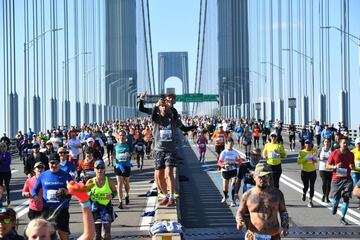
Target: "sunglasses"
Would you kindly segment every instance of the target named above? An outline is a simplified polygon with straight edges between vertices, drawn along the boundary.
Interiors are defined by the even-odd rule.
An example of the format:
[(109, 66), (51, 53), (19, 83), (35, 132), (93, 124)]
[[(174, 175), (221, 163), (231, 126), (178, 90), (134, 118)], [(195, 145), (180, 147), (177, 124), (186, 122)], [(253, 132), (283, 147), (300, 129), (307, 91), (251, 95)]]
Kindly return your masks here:
[(270, 178), (270, 175), (268, 174), (263, 176), (258, 176), (258, 178), (262, 179), (266, 179)]
[(96, 167), (96, 169), (100, 170), (104, 170), (106, 168), (104, 167)]
[(0, 223), (7, 224), (11, 223), (11, 219), (9, 218), (0, 218)]
[(59, 152), (59, 154), (66, 154), (66, 152)]
[(52, 165), (58, 165), (60, 163), (57, 161), (50, 161), (49, 163)]

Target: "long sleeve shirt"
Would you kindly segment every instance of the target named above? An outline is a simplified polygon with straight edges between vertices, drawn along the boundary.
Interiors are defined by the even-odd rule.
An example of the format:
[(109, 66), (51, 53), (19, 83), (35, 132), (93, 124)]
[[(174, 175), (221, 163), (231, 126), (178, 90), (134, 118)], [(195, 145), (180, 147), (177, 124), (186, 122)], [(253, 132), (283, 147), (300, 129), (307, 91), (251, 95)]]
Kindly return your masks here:
[(11, 167), (10, 169), (11, 161), (11, 154), (8, 152), (0, 152), (0, 172), (11, 172)]

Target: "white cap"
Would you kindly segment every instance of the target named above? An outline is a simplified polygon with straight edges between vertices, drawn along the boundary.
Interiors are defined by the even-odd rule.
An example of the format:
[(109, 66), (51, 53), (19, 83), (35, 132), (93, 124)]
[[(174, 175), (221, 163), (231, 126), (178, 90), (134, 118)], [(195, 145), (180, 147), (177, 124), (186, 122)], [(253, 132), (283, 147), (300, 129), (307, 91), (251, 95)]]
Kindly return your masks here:
[(85, 141), (88, 143), (95, 142), (95, 140), (94, 139), (90, 137), (91, 138), (89, 138)]
[(360, 143), (360, 138), (359, 137), (355, 139), (355, 145), (359, 143)]
[(274, 135), (277, 136), (277, 132), (276, 131), (272, 131), (270, 134), (270, 136)]

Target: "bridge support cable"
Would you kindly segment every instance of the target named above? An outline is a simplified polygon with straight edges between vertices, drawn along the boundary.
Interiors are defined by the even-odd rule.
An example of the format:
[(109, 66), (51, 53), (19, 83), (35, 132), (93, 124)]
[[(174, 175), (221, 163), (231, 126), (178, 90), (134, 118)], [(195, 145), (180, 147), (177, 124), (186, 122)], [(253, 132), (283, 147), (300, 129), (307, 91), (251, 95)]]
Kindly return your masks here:
[(203, 62), (204, 54), (205, 36), (206, 27), (207, 9), (207, 0), (205, 0), (204, 15), (203, 31), (202, 36), (202, 46), (201, 53), (200, 64), (199, 79), (198, 84), (198, 88), (197, 92), (201, 93), (200, 92), (201, 84), (202, 80)]
[(152, 85), (149, 86), (151, 90), (151, 86), (152, 86), (154, 95), (156, 93), (155, 82), (154, 74), (153, 59), (152, 45), (151, 28), (150, 19), (149, 0), (146, 0), (147, 8), (147, 19), (148, 27), (149, 41), (150, 57), (152, 80)]
[[(201, 27), (202, 9), (202, 0), (200, 0), (200, 7), (199, 18), (198, 35), (198, 39), (197, 54), (196, 65), (195, 80), (194, 93), (197, 93), (198, 77), (198, 73), (199, 57), (200, 45), (200, 41), (201, 35), (200, 37), (201, 31)], [(197, 103), (193, 103), (192, 113), (194, 113), (195, 107), (196, 104), (196, 109), (198, 104)]]
[(147, 33), (146, 29), (145, 16), (144, 4), (144, 0), (141, 0), (142, 16), (142, 18), (144, 33), (145, 51), (146, 59), (147, 72), (148, 78), (150, 89), (150, 94), (152, 94), (151, 87), (150, 69), (149, 64), (149, 58), (147, 38)]

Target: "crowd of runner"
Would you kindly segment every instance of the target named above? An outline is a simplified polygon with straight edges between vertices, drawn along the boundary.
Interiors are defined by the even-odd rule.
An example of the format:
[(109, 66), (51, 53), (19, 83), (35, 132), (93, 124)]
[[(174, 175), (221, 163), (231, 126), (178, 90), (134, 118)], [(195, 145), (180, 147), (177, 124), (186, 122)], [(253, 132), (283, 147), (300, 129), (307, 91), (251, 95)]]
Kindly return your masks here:
[[(289, 223), (284, 198), (280, 190), (279, 182), (282, 171), (281, 163), (287, 156), (282, 135), (288, 135), (289, 151), (299, 150), (297, 162), (300, 166), (300, 176), (304, 186), (301, 201), (306, 201), (308, 192), (308, 207), (313, 208), (314, 186), (318, 171), (322, 180), (323, 202), (332, 203), (334, 215), (337, 211), (339, 201), (343, 198), (341, 223), (348, 224), (345, 218), (352, 192), (357, 196), (360, 176), (360, 138), (349, 140), (349, 130), (341, 122), (337, 129), (333, 125), (329, 126), (315, 121), (312, 126), (297, 127), (292, 124), (286, 126), (280, 121), (238, 120), (207, 116), (181, 117), (173, 106), (175, 99), (175, 95), (162, 96), (153, 108), (145, 108), (145, 92), (140, 97), (139, 111), (149, 115), (143, 117), (123, 120), (107, 121), (103, 123), (85, 124), (80, 127), (60, 127), (44, 132), (34, 133), (30, 127), (26, 133), (18, 132), (16, 139), (16, 147), (27, 178), (21, 196), (30, 199), (28, 217), (31, 221), (26, 231), (28, 238), (32, 228), (46, 227), (53, 236), (56, 232), (59, 239), (69, 239), (70, 228), (69, 202), (73, 194), (83, 208), (84, 228), (83, 239), (111, 239), (111, 224), (117, 217), (115, 208), (123, 209), (130, 204), (131, 179), (131, 168), (143, 169), (144, 160), (152, 158), (155, 166), (154, 177), (160, 199), (159, 204), (171, 207), (176, 205), (174, 176), (173, 171), (177, 161), (176, 150), (179, 129), (197, 145), (200, 163), (206, 163), (206, 151), (210, 142), (214, 143), (220, 173), (223, 180), (223, 197), (221, 202), (226, 203), (230, 198), (230, 206), (240, 205), (237, 215), (237, 224), (239, 229), (247, 227), (247, 239), (255, 239), (254, 235), (263, 234), (273, 239), (280, 237), (278, 218), (269, 217), (279, 213), (284, 236), (288, 231)], [(9, 151), (11, 144), (9, 137), (5, 134), (0, 140), (0, 188), (1, 201), (0, 224), (8, 226), (8, 232), (0, 229), (1, 239), (10, 234), (15, 237), (10, 239), (22, 239), (14, 230), (16, 214), (11, 208), (11, 166), (12, 156)], [(268, 227), (257, 215), (265, 206), (269, 212)], [(116, 175), (116, 182), (112, 181), (106, 172), (106, 166), (113, 166), (112, 172)], [(349, 142), (355, 146), (349, 151)], [(275, 200), (269, 204), (269, 199)], [(4, 201), (8, 207), (3, 207)], [(53, 226), (47, 222), (54, 222)]]

